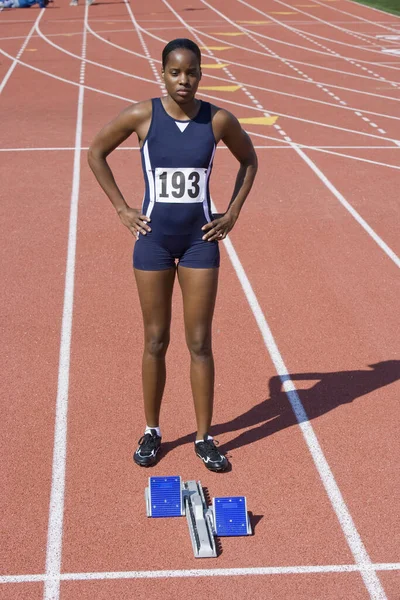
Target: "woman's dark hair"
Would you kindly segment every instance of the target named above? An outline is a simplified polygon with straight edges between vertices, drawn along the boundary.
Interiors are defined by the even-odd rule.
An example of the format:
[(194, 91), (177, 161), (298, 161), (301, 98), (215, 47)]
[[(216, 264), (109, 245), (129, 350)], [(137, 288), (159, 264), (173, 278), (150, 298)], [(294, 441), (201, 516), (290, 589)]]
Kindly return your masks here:
[(201, 65), (201, 53), (199, 48), (197, 44), (191, 40), (186, 38), (179, 38), (169, 42), (164, 48), (162, 54), (162, 66), (164, 70), (165, 68), (169, 54), (174, 51), (178, 49), (187, 49), (193, 52), (196, 56), (198, 60), (200, 67)]

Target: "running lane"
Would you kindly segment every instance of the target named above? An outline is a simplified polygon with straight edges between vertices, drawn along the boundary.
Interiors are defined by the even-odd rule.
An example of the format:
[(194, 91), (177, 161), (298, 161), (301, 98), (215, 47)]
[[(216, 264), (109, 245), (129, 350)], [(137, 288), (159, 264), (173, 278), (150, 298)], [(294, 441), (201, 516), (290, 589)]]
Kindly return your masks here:
[[(51, 476), (61, 319), (63, 307), (64, 283), (73, 161), (73, 152), (39, 151), (34, 149), (74, 145), (77, 99), (77, 88), (53, 80), (17, 64), (3, 91), (2, 104), (3, 123), (2, 128), (2, 143), (4, 148), (27, 148), (25, 152), (8, 151), (0, 153), (3, 170), (3, 188), (7, 190), (2, 202), (2, 307), (2, 329), (3, 349), (2, 358), (3, 387), (6, 406), (2, 420), (1, 451), (3, 457), (2, 488), (7, 493), (1, 516), (2, 542), (2, 575), (42, 574), (45, 568), (48, 515)], [(0, 590), (1, 598), (42, 598), (43, 590), (41, 583), (20, 583), (16, 585), (1, 584)], [(20, 59), (46, 69), (52, 59), (42, 54), (39, 39), (31, 37)], [(10, 11), (1, 15), (2, 22), (24, 14), (27, 21), (16, 24), (9, 21), (10, 35), (29, 31), (40, 12), (33, 11)], [(9, 53), (15, 54), (22, 41), (3, 44)], [(44, 24), (55, 12), (50, 10), (41, 17)], [(76, 38), (78, 52), (82, 41)], [(75, 78), (79, 77), (79, 68), (75, 68)]]
[[(71, 369), (70, 422), (62, 572), (100, 572), (163, 569), (208, 568), (193, 560), (185, 521), (153, 522), (145, 518), (143, 492), (149, 474), (133, 466), (131, 455), (143, 427), (140, 385), (141, 321), (131, 270), (130, 257), (132, 242), (86, 168), (82, 172), (80, 227), (76, 281), (77, 287)], [(185, 478), (201, 478), (212, 495), (246, 492), (250, 508), (255, 515), (256, 535), (250, 539), (224, 541), (218, 567), (249, 567), (353, 563), (353, 559), (285, 397), (276, 388), (275, 371), (231, 265), (225, 254), (215, 326), (215, 355), (219, 372), (214, 432), (231, 456), (233, 471), (221, 477), (205, 472), (192, 450), (194, 422), (188, 378), (188, 358), (184, 343), (180, 294), (175, 290), (173, 338), (168, 357), (169, 374), (163, 413), (165, 456), (152, 473), (161, 474), (178, 472)], [(274, 235), (266, 218), (264, 190), (276, 183), (275, 211), (279, 211), (286, 173), (280, 152), (267, 158), (269, 169), (261, 172), (253, 197), (235, 236), (254, 279), (277, 327), (285, 312), (279, 307), (291, 298), (278, 299), (276, 278), (270, 277), (269, 268), (274, 268), (279, 279), (280, 260), (271, 267), (259, 253), (265, 243), (264, 252), (280, 252), (282, 265), (294, 259), (287, 244), (271, 243)], [(132, 203), (140, 203), (142, 195), (138, 150), (116, 152), (112, 162), (120, 186)], [(326, 597), (369, 597), (358, 574), (342, 573), (326, 577)], [(213, 194), (220, 209), (228, 200), (234, 165), (222, 148), (217, 157)], [(104, 110), (101, 97), (92, 95), (85, 111), (84, 144), (88, 143), (96, 129), (94, 119), (86, 120), (87, 112), (98, 117), (98, 128), (109, 116), (109, 106)], [(291, 589), (306, 597), (320, 585), (320, 577), (296, 576), (281, 587), (282, 596)], [(145, 590), (147, 585), (133, 580), (128, 582), (108, 581), (104, 593), (116, 597)], [(94, 582), (62, 582), (62, 597), (89, 596), (99, 584)], [(152, 580), (152, 589), (164, 594), (173, 593), (175, 580)], [(306, 203), (315, 184), (306, 183), (309, 173), (300, 162), (299, 175)], [(265, 579), (245, 580), (254, 597), (262, 597)], [(137, 64), (135, 75), (153, 77), (146, 60)], [(225, 581), (219, 578), (211, 581), (215, 594), (223, 596)], [(306, 370), (318, 368), (313, 354)], [(120, 77), (116, 72), (113, 88), (118, 93)], [(89, 64), (87, 71), (88, 81), (94, 72)], [(136, 85), (136, 94), (142, 98), (141, 86)], [(151, 548), (151, 562), (143, 548)], [(154, 12), (160, 11), (160, 3), (154, 3)], [(237, 316), (232, 327), (232, 313)], [(256, 277), (254, 259), (258, 266)]]

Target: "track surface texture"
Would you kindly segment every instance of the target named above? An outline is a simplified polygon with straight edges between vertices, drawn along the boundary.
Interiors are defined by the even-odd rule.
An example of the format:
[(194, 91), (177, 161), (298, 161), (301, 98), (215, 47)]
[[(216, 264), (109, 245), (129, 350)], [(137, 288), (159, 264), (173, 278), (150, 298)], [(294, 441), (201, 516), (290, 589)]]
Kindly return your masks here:
[[(0, 11), (1, 150), (2, 184), (1, 288), (2, 309), (1, 555), (0, 600), (117, 600), (148, 597), (277, 600), (400, 600), (399, 468), (400, 128), (400, 18), (347, 0), (113, 0), (73, 7), (59, 0), (48, 7)], [(193, 452), (195, 422), (189, 383), (189, 358), (184, 339), (181, 294), (174, 289), (172, 339), (167, 360), (168, 376), (162, 413), (163, 457), (151, 473), (134, 465), (131, 457), (144, 428), (140, 369), (143, 331), (131, 263), (133, 239), (121, 224), (87, 167), (86, 151), (97, 130), (131, 102), (160, 95), (160, 55), (166, 42), (176, 37), (190, 37), (203, 48), (203, 76), (198, 96), (232, 111), (243, 123), (257, 149), (260, 166), (255, 186), (229, 239), (221, 244), (222, 263), (214, 329), (214, 347), (217, 375), (213, 433), (229, 456), (233, 469), (224, 474), (208, 473)], [(194, 559), (185, 519), (150, 520), (145, 515), (144, 490), (150, 474), (201, 480), (211, 496), (246, 495), (254, 532), (253, 537), (224, 539), (218, 559), (203, 561)], [(110, 158), (118, 183), (132, 206), (140, 206), (143, 188), (137, 140), (131, 137)], [(222, 143), (217, 152), (211, 186), (216, 209), (223, 212), (229, 201), (237, 164)]]

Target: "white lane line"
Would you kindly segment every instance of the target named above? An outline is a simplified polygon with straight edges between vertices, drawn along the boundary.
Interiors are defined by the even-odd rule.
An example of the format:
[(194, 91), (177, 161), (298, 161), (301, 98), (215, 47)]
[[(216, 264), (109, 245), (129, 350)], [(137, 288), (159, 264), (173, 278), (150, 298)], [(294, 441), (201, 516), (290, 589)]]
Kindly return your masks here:
[[(150, 83), (156, 83), (152, 80), (148, 79), (115, 68), (107, 66), (102, 63), (99, 63), (85, 58), (84, 62), (109, 71), (126, 76), (131, 78), (136, 79)], [(61, 52), (81, 61), (81, 57), (71, 52), (56, 44), (45, 36), (41, 31), (39, 27), (36, 27), (36, 30), (39, 36), (48, 44), (55, 48)]]
[(0, 94), (2, 93), (10, 77), (19, 61), (20, 57), (21, 57), (35, 30), (36, 25), (39, 23), (44, 13), (45, 9), (41, 9), (30, 31), (26, 37), (25, 40), (3, 79), (0, 88)]
[[(271, 75), (297, 81), (305, 82), (301, 78), (253, 66), (249, 63), (247, 64), (239, 63), (229, 59), (229, 64), (235, 66), (242, 67), (248, 71), (255, 71), (267, 75)], [(193, 31), (224, 45), (244, 51), (267, 57), (268, 55), (264, 52), (235, 44), (226, 40), (214, 36), (193, 27)], [(400, 102), (400, 98), (382, 95), (363, 91), (359, 89), (345, 87), (324, 82), (316, 81), (315, 83), (337, 89), (368, 96), (380, 98), (386, 100), (392, 100), (396, 102)], [(304, 65), (311, 68), (320, 69), (329, 72), (333, 72), (363, 79), (376, 80), (372, 77), (328, 68), (320, 66), (316, 64), (306, 63), (292, 59), (293, 63)], [(160, 37), (141, 27), (141, 31), (156, 40), (165, 44), (169, 41)], [(398, 85), (398, 82), (386, 80), (386, 83)], [(203, 59), (205, 56), (212, 58), (206, 54), (203, 54)]]
[[(333, 43), (337, 42), (334, 40), (328, 40), (319, 36), (312, 34), (311, 33), (309, 38), (303, 31), (293, 28), (280, 21), (273, 19), (283, 27), (292, 31), (301, 37), (318, 46), (337, 58), (343, 59), (343, 60), (369, 74), (383, 82), (389, 83), (387, 79), (362, 65), (367, 64), (369, 66), (374, 66), (374, 62), (359, 60), (355, 60), (349, 57), (342, 55), (326, 46), (319, 43), (310, 38), (315, 37)], [(262, 15), (269, 16), (268, 14), (248, 3), (243, 0), (236, 0), (239, 2), (247, 6)], [(390, 86), (398, 88), (399, 86), (399, 82), (390, 82)], [(281, 0), (273, 0), (281, 3)], [(256, 36), (261, 34), (255, 33)], [(379, 54), (380, 52), (380, 46), (379, 48)], [(397, 71), (397, 68), (393, 69)]]
[[(357, 34), (352, 31), (334, 24), (334, 23), (330, 21), (326, 21), (318, 17), (314, 14), (307, 13), (307, 12), (297, 7), (291, 6), (285, 2), (281, 0), (272, 0), (281, 5), (296, 11), (296, 13), (300, 13), (305, 15), (327, 26), (335, 29), (346, 34), (361, 40), (364, 44), (366, 40), (361, 34)], [(380, 54), (380, 48), (376, 49), (378, 50), (361, 48), (365, 52)], [(370, 64), (374, 64), (372, 62), (368, 61)]]
[(395, 264), (396, 266), (400, 268), (400, 259), (393, 251), (361, 216), (344, 197), (315, 164), (300, 148), (293, 144), (293, 148), (297, 153), (309, 166), (317, 176), (346, 209), (363, 228), (371, 237), (376, 243)]
[[(384, 167), (396, 170), (400, 170), (400, 166), (386, 163), (348, 154), (347, 153), (335, 152), (329, 149), (356, 149), (369, 150), (373, 149), (396, 150), (396, 148), (384, 146), (311, 146), (295, 142), (291, 143), (300, 148), (316, 151), (348, 159)], [(39, 151), (71, 151), (75, 148), (6, 148), (0, 150), (0, 152), (16, 152)], [(283, 145), (279, 146), (271, 144), (272, 145), (255, 145), (255, 149), (282, 150), (292, 150), (291, 145)], [(284, 140), (248, 131), (251, 136), (259, 136), (265, 139), (269, 139), (274, 142), (279, 141), (282, 145), (290, 141), (290, 137)], [(117, 151), (128, 151), (139, 150), (139, 147), (133, 147), (125, 146), (114, 149)], [(226, 146), (221, 146), (219, 150), (226, 150)], [(81, 150), (88, 150), (88, 147), (82, 147)]]
[[(293, 70), (308, 82), (312, 82), (316, 87), (321, 88), (323, 92), (336, 99), (336, 102), (339, 102), (339, 108), (343, 109), (346, 104), (341, 98), (336, 96), (326, 87), (322, 87), (314, 82), (312, 78), (292, 64), (290, 60), (282, 57), (263, 43), (249, 32), (247, 34), (250, 39), (268, 51), (270, 55), (278, 59), (289, 68)], [(240, 25), (233, 21), (226, 15), (222, 12), (218, 10), (205, 0), (201, 0), (202, 3), (215, 12), (222, 18), (241, 31), (247, 31)], [(361, 118), (371, 126), (378, 127), (375, 123), (371, 123), (371, 121), (360, 112), (351, 107), (353, 114)], [(332, 53), (336, 56), (341, 56), (334, 52)], [(251, 5), (245, 3), (245, 4), (251, 8)], [(243, 0), (239, 1), (243, 4)]]
[(250, 282), (230, 240), (226, 239), (224, 243), (261, 333), (266, 347), (281, 380), (283, 389), (287, 396), (313, 460), (323, 485), (331, 503), (332, 508), (337, 517), (346, 540), (358, 567), (361, 576), (372, 600), (386, 600), (386, 595), (353, 520), (338, 486), (333, 473), (325, 457), (314, 430), (287, 369), (271, 331), (253, 290)]
[[(326, 127), (359, 135), (376, 138), (382, 140), (392, 141), (391, 138), (368, 133), (356, 130), (352, 130), (316, 121), (312, 121), (308, 119), (304, 119), (275, 111), (273, 111), (274, 115), (283, 116), (287, 118), (309, 123), (324, 127)], [(139, 79), (155, 85), (159, 85), (158, 82), (123, 71), (89, 60), (85, 59), (85, 62), (110, 71), (120, 74), (129, 78)], [(210, 94), (201, 93), (201, 96), (215, 100), (220, 101), (249, 109), (258, 111), (263, 110), (256, 107), (238, 103)], [(80, 59), (78, 55), (72, 53), (64, 49), (53, 42), (47, 39), (45, 35), (37, 28), (38, 34), (49, 44), (62, 52), (75, 58)], [(222, 61), (211, 54), (209, 56), (220, 62)], [(250, 96), (243, 85), (242, 86), (242, 90)], [(138, 29), (142, 30), (142, 28), (138, 26)], [(226, 68), (222, 69), (226, 72)], [(228, 76), (232, 79), (231, 75)]]
[[(395, 150), (397, 149), (390, 146), (348, 146), (344, 145), (338, 146), (333, 146), (325, 145), (321, 146), (307, 145), (295, 142), (292, 142), (299, 147), (315, 150), (334, 149), (344, 149), (381, 150)], [(75, 147), (23, 147), (21, 148), (0, 148), (0, 152), (19, 152), (42, 151), (74, 151)], [(266, 145), (256, 145), (253, 147), (260, 149), (282, 149), (291, 150), (291, 146), (289, 145), (282, 146)], [(141, 149), (139, 147), (121, 146), (114, 150), (116, 151), (137, 150)], [(261, 136), (266, 138), (284, 143), (282, 140), (267, 136)], [(218, 150), (227, 150), (227, 146), (221, 146)], [(90, 148), (82, 146), (80, 150), (86, 151)], [(251, 133), (251, 135), (260, 135), (256, 133)], [(400, 148), (400, 142), (398, 144)], [(375, 161), (372, 161), (375, 165)]]
[[(323, 105), (341, 109), (348, 111), (353, 111), (356, 109), (349, 106), (344, 102), (340, 105), (316, 99), (309, 96), (304, 96), (282, 91), (276, 88), (268, 88), (253, 84), (243, 82), (238, 80), (239, 85), (244, 85), (248, 88), (256, 89), (277, 95), (281, 95)], [(146, 56), (114, 43), (101, 36), (88, 25), (88, 29), (91, 34), (104, 43), (132, 55), (145, 59)], [(364, 113), (395, 120), (400, 120), (400, 116), (390, 115), (383, 113), (378, 113), (362, 109)], [(207, 77), (210, 78), (225, 82), (229, 82), (229, 79), (212, 75), (207, 73)], [(157, 59), (151, 58), (152, 62), (161, 65), (161, 61)], [(341, 100), (337, 96), (333, 96), (335, 100)], [(297, 61), (290, 60), (291, 64)], [(262, 54), (266, 56), (271, 56), (264, 53)]]
[[(281, 26), (299, 35), (308, 41), (313, 43), (332, 54), (334, 51), (314, 41), (309, 37), (320, 39), (326, 42), (347, 46), (354, 49), (354, 44), (350, 44), (329, 38), (324, 37), (313, 33), (306, 33), (302, 30), (295, 28), (265, 12), (252, 5), (248, 4), (249, 7)], [(290, 46), (302, 48), (311, 52), (319, 52), (324, 55), (327, 53), (302, 46), (298, 46), (284, 41), (277, 38), (272, 38), (253, 30), (247, 29), (252, 33), (257, 36), (274, 41), (279, 44), (292, 45)], [(336, 53), (338, 57), (352, 64), (356, 64), (354, 58)], [(362, 63), (369, 66), (374, 66), (375, 62), (371, 60), (358, 59), (358, 63)], [(364, 49), (364, 51), (380, 55), (381, 51), (379, 45), (378, 50), (368, 49)], [(372, 74), (372, 72), (357, 64), (357, 66)], [(397, 67), (393, 67), (393, 71), (398, 71)], [(240, 0), (236, 0), (244, 4), (248, 5)], [(385, 67), (391, 69), (392, 67)]]
[[(383, 15), (387, 17), (391, 17), (395, 18), (400, 19), (400, 16), (397, 15), (393, 13), (389, 13), (381, 9), (377, 8), (367, 5), (362, 5), (363, 9), (368, 9), (376, 11)], [(351, 0), (345, 0), (349, 2), (353, 5), (355, 5), (360, 8), (360, 5), (355, 3)], [(356, 17), (356, 14), (352, 16)]]
[[(360, 566), (353, 564), (342, 564), (340, 565), (305, 565), (265, 567), (200, 569), (180, 570), (136, 571), (98, 572), (65, 573), (61, 574), (60, 579), (66, 581), (109, 580), (120, 579), (141, 579), (164, 578), (205, 577), (262, 575), (266, 576), (271, 575), (337, 573), (360, 572)], [(46, 580), (46, 574), (16, 575), (0, 576), (0, 584), (41, 582)], [(376, 571), (395, 571), (400, 570), (400, 563), (372, 563), (369, 568)]]
[(80, 186), (80, 172), (84, 95), (85, 64), (86, 46), (87, 41), (85, 25), (89, 6), (85, 5), (80, 74), (76, 127), (70, 214), (67, 257), (60, 349), (55, 421), (53, 460), (46, 557), (46, 576), (43, 600), (59, 600), (60, 586), (64, 508), (66, 463), (67, 439), (67, 425), (71, 338), (72, 332), (75, 266), (79, 192)]
[(159, 61), (154, 61), (151, 56), (142, 34), (129, 4), (128, 0), (124, 0), (125, 4), (131, 20), (134, 26), (139, 39), (145, 54), (145, 58), (148, 62), (153, 72), (156, 82), (159, 84), (162, 94), (165, 94), (166, 92), (163, 82), (156, 67), (154, 63)]
[[(312, 67), (316, 69), (323, 70), (329, 72), (333, 72), (337, 74), (341, 74), (352, 77), (357, 77), (363, 79), (374, 80), (374, 78), (363, 74), (339, 70), (340, 69), (332, 69), (321, 65), (313, 64), (295, 60), (293, 59), (291, 62), (302, 65)], [(102, 33), (108, 33), (127, 32), (130, 30), (125, 29), (121, 30), (99, 30), (96, 32), (91, 31), (92, 34), (98, 37), (109, 44), (122, 49), (131, 53), (138, 56), (142, 56), (141, 55), (133, 51), (123, 48), (112, 42), (110, 42), (101, 36), (96, 35)], [(146, 33), (151, 36), (150, 31), (165, 31), (163, 30), (169, 31), (174, 28), (168, 27), (170, 28), (150, 28), (146, 29)], [(266, 54), (256, 50), (233, 45), (233, 47), (237, 47), (247, 51), (263, 55)], [(303, 33), (303, 32), (297, 29), (288, 26), (279, 21), (275, 21), (279, 24), (289, 28), (298, 34)], [(335, 42), (335, 40), (326, 39), (311, 33), (306, 34), (312, 37), (316, 37), (327, 41), (331, 41)], [(283, 43), (286, 45), (290, 45), (289, 43), (273, 38), (267, 38), (275, 41), (273, 42)], [(201, 30), (197, 30), (200, 32), (207, 28), (215, 29), (215, 25), (211, 26), (207, 26), (203, 25)], [(54, 37), (59, 36), (64, 34), (50, 34), (46, 37)], [(354, 48), (354, 45), (346, 44), (339, 42), (345, 45)], [(256, 35), (258, 33), (248, 29), (247, 31), (250, 31)], [(388, 65), (392, 65), (393, 61), (387, 63)], [(342, 58), (346, 58), (349, 63), (351, 59), (344, 57)], [(381, 64), (375, 62), (372, 64)], [(224, 25), (220, 25), (220, 27), (224, 27)], [(225, 46), (227, 43), (225, 39)], [(201, 25), (197, 26), (201, 28)], [(255, 24), (254, 27), (258, 27)], [(179, 29), (183, 29), (180, 26)], [(230, 42), (229, 45), (232, 45)]]
[(397, 32), (397, 30), (393, 28), (386, 25), (381, 24), (376, 21), (371, 21), (358, 15), (355, 15), (346, 11), (339, 9), (335, 6), (330, 5), (330, 3), (323, 3), (316, 0), (312, 1), (321, 6), (326, 7), (342, 14), (350, 16), (357, 19), (358, 23), (360, 23), (360, 21), (365, 22), (371, 25), (380, 27), (389, 31)]
[[(364, 545), (323, 452), (313, 428), (287, 369), (271, 331), (262, 311), (247, 275), (230, 240), (226, 239), (224, 244), (255, 318), (267, 349), (274, 364), (302, 433), (331, 504), (332, 508), (336, 515), (347, 543), (356, 563), (360, 568), (360, 573), (372, 600), (386, 600), (386, 594), (375, 571), (371, 568), (372, 562)], [(293, 145), (295, 151), (317, 174), (321, 172), (304, 153), (302, 150)], [(166, 0), (162, 0), (180, 22), (193, 34), (193, 30)], [(324, 175), (322, 180), (325, 185), (328, 180)], [(213, 203), (212, 207), (213, 211), (218, 212)], [(368, 225), (368, 232), (373, 231)], [(353, 213), (358, 214), (353, 208)], [(330, 184), (332, 189), (337, 190)]]
[[(63, 78), (54, 74), (43, 70), (33, 66), (20, 60), (16, 60), (16, 58), (10, 55), (6, 52), (0, 48), (0, 54), (2, 54), (11, 60), (15, 59), (18, 64), (39, 73), (67, 84), (75, 86), (80, 88), (80, 84), (77, 82)], [(137, 101), (130, 98), (123, 97), (116, 94), (107, 92), (90, 86), (85, 85), (84, 88), (91, 91), (104, 95), (131, 103)]]

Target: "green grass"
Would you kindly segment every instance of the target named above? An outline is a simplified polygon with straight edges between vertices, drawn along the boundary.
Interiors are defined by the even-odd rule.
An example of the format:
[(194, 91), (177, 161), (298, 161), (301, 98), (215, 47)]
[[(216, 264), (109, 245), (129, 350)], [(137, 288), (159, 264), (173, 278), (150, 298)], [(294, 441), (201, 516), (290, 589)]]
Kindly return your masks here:
[(380, 9), (393, 14), (400, 15), (400, 0), (356, 0), (356, 2), (369, 6)]

